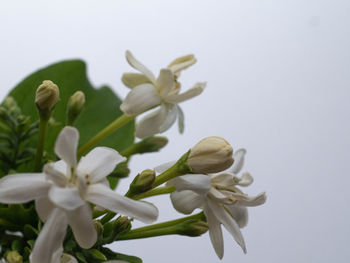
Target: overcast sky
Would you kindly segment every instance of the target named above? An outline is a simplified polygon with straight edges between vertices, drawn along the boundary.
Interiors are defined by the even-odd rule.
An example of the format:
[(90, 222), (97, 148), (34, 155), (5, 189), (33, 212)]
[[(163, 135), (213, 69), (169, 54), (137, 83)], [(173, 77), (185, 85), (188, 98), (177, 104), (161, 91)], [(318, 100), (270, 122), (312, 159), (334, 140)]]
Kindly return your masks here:
[[(317, 262), (349, 263), (350, 255), (349, 167), (350, 163), (350, 51), (350, 2), (338, 0), (327, 1), (319, 0), (223, 0), (219, 1), (151, 0), (99, 1), (74, 0), (70, 1), (1, 1), (0, 6), (0, 53), (1, 99), (24, 77), (39, 68), (63, 59), (80, 58), (87, 62), (89, 77), (94, 86), (109, 85), (123, 98), (127, 93), (120, 80), (122, 73), (131, 70), (123, 55), (128, 48), (141, 61), (156, 73), (173, 59), (184, 54), (194, 53), (199, 62), (181, 76), (183, 87), (188, 88), (197, 81), (207, 81), (207, 87), (202, 95), (182, 105), (185, 113), (185, 134), (179, 135), (175, 126), (164, 134), (170, 139), (169, 146), (160, 153), (134, 158), (131, 163), (133, 173), (176, 159), (203, 137), (217, 135), (226, 138), (236, 149), (244, 147), (248, 152), (244, 169), (254, 176), (255, 182), (247, 191), (250, 195), (267, 191), (268, 199), (266, 205), (250, 209), (249, 225), (242, 230), (247, 246), (248, 254), (244, 254), (229, 234), (225, 231), (225, 254), (222, 262), (268, 262), (272, 263)], [(113, 247), (120, 252), (140, 256), (147, 263), (220, 262), (210, 244), (209, 238), (206, 234), (198, 238), (174, 236), (135, 241), (121, 241)], [(172, 207), (168, 196), (150, 199), (160, 208), (160, 221), (181, 217)], [(123, 193), (128, 184), (124, 182), (118, 190)]]

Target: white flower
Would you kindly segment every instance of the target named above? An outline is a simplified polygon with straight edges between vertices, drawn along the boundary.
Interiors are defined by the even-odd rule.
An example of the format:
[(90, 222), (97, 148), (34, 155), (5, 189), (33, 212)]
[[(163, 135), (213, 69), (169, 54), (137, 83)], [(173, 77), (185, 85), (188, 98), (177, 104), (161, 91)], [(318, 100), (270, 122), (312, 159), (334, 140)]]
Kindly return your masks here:
[(138, 219), (145, 222), (151, 222), (157, 219), (158, 213), (157, 208), (148, 203), (133, 200), (117, 194), (109, 188), (106, 176), (111, 173), (117, 164), (125, 160), (117, 151), (106, 147), (96, 147), (77, 163), (77, 150), (79, 134), (76, 128), (67, 126), (60, 132), (55, 145), (55, 153), (63, 160), (53, 163), (49, 163), (44, 166), (43, 173), (21, 174), (15, 174), (6, 176), (0, 180), (0, 202), (9, 204), (22, 203), (34, 200), (39, 217), (46, 222), (35, 243), (31, 256), (31, 263), (52, 263), (57, 256), (57, 251), (60, 251), (66, 232), (67, 224), (71, 227), (76, 240), (82, 248), (91, 248), (97, 240), (97, 234), (93, 224), (90, 203), (103, 207), (114, 212)]
[(137, 124), (135, 133), (137, 137), (142, 138), (148, 137), (157, 133), (161, 133), (169, 129), (178, 117), (179, 132), (183, 133), (184, 123), (184, 118), (182, 110), (177, 104), (199, 95), (205, 87), (205, 83), (196, 83), (194, 87), (183, 93), (180, 93), (181, 86), (177, 79), (181, 71), (194, 64), (196, 60), (193, 55), (184, 56), (175, 60), (166, 68), (161, 70), (157, 79), (150, 70), (137, 60), (133, 56), (130, 51), (126, 51), (126, 59), (131, 66), (143, 74), (133, 73), (125, 73), (122, 78), (123, 83), (131, 90), (119, 108), (127, 115), (138, 115), (160, 104), (160, 108), (147, 115)]
[(266, 194), (262, 193), (254, 197), (250, 197), (242, 192), (237, 186), (249, 186), (253, 181), (253, 177), (248, 173), (243, 173), (241, 177), (236, 176), (243, 166), (245, 151), (243, 148), (234, 153), (234, 164), (230, 169), (221, 173), (211, 175), (197, 174), (189, 174), (175, 178), (169, 181), (167, 185), (172, 185), (176, 187), (177, 191), (171, 194), (171, 198), (174, 208), (180, 212), (186, 214), (191, 214), (195, 208), (202, 208), (206, 216), (209, 227), (209, 233), (212, 244), (219, 258), (222, 259), (224, 251), (221, 224), (226, 228), (236, 241), (246, 253), (246, 246), (242, 235), (240, 229), (246, 225), (248, 220), (247, 206), (257, 206), (263, 204), (266, 200)]

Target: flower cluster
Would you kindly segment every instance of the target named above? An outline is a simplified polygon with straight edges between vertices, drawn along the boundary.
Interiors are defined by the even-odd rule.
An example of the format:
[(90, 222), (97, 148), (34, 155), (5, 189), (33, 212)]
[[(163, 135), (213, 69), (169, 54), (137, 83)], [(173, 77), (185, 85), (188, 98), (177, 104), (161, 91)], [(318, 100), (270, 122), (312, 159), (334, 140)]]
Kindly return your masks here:
[[(19, 115), (20, 109), (15, 110), (0, 106), (0, 139), (8, 140), (13, 161), (0, 151), (0, 163), (7, 163), (6, 169), (0, 167), (0, 261), (11, 263), (80, 263), (106, 262), (113, 263), (140, 262), (139, 258), (112, 251), (106, 245), (122, 240), (153, 237), (161, 235), (184, 235), (194, 237), (208, 232), (216, 253), (221, 260), (224, 253), (222, 224), (246, 253), (246, 246), (240, 229), (247, 225), (248, 215), (247, 207), (262, 205), (266, 200), (265, 192), (251, 197), (240, 189), (253, 183), (253, 178), (248, 172), (238, 175), (243, 166), (246, 151), (242, 149), (235, 151), (225, 139), (213, 136), (203, 139), (177, 161), (161, 165), (153, 170), (147, 169), (136, 175), (124, 196), (114, 191), (119, 181), (129, 175), (128, 161), (135, 155), (158, 151), (167, 144), (167, 138), (154, 136), (169, 129), (177, 119), (180, 132), (184, 130), (184, 115), (178, 104), (199, 95), (206, 85), (201, 81), (185, 92), (181, 93), (180, 73), (197, 62), (193, 55), (179, 57), (162, 69), (157, 78), (127, 50), (126, 57), (129, 64), (141, 73), (124, 73), (121, 81), (131, 90), (119, 107), (124, 113), (113, 121), (79, 147), (79, 138), (84, 132), (76, 123), (89, 100), (82, 91), (77, 91), (65, 102), (66, 125), (62, 127), (52, 125), (56, 104), (60, 103), (60, 88), (51, 81), (45, 79), (36, 91), (35, 103), (39, 118), (39, 131), (36, 139), (32, 139), (37, 130), (37, 124), (30, 126), (29, 119)], [(149, 224), (157, 220), (158, 210), (154, 204), (141, 200), (149, 197), (162, 194), (170, 194), (171, 203), (178, 212), (189, 215), (196, 209), (201, 209), (199, 213), (169, 221), (133, 229), (133, 219)], [(116, 144), (102, 140), (117, 132), (122, 135), (120, 128), (138, 116), (158, 107), (136, 123), (135, 136), (143, 139), (119, 151)], [(25, 144), (36, 145), (36, 153), (26, 154), (33, 148), (27, 148), (18, 142), (18, 134), (27, 140)], [(51, 147), (47, 135), (48, 128), (58, 131)], [(20, 158), (23, 151), (26, 159)]]

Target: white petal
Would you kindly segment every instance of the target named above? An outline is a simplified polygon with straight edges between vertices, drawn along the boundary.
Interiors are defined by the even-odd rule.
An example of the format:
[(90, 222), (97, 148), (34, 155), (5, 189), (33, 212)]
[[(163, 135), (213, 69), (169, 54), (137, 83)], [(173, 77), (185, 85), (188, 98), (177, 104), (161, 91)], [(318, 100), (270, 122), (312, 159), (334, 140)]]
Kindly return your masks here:
[(77, 162), (77, 149), (79, 137), (79, 133), (77, 129), (73, 127), (69, 126), (65, 126), (59, 134), (56, 141), (55, 146), (55, 153), (71, 167), (75, 167)]
[(170, 103), (179, 103), (197, 96), (201, 94), (205, 87), (206, 83), (196, 83), (194, 87), (183, 93), (176, 95), (169, 96), (163, 99), (166, 101)]
[(245, 198), (240, 199), (242, 200), (237, 201), (237, 205), (246, 206), (257, 206), (261, 205), (265, 203), (267, 198), (265, 192), (263, 192), (258, 195), (253, 197), (245, 196)]
[(159, 129), (159, 133), (162, 133), (166, 131), (173, 125), (176, 120), (177, 114), (177, 107), (173, 106), (174, 107), (167, 107), (167, 112), (168, 110), (167, 116), (164, 122), (160, 125)]
[(173, 205), (176, 210), (181, 213), (186, 214), (190, 214), (192, 213), (194, 209), (198, 208), (202, 205), (205, 200), (205, 196), (196, 194), (195, 192), (188, 190), (183, 190), (185, 191), (175, 192), (171, 193), (170, 197)]
[(204, 211), (209, 227), (209, 234), (211, 241), (211, 242), (216, 253), (219, 258), (222, 259), (224, 254), (224, 248), (222, 231), (220, 223), (216, 218), (213, 213), (207, 205), (204, 207)]
[(122, 163), (120, 162), (126, 161), (126, 158), (122, 156), (115, 150), (111, 148), (105, 147), (97, 147), (92, 150), (85, 156), (81, 158), (78, 164), (77, 169), (77, 174), (82, 177), (87, 179), (90, 183), (94, 183), (99, 181), (103, 179), (113, 171), (117, 164)]
[(235, 174), (238, 174), (243, 166), (244, 164), (244, 159), (246, 152), (246, 150), (244, 149), (238, 149), (240, 150), (235, 151), (233, 155), (234, 161), (233, 165), (232, 166), (229, 170)]
[(52, 259), (54, 254), (62, 245), (64, 238), (66, 234), (67, 223), (67, 219), (65, 213), (61, 210), (57, 208), (53, 210), (35, 242), (34, 247), (32, 253), (30, 257), (30, 262), (35, 263), (52, 263)]
[(142, 113), (160, 104), (161, 100), (159, 95), (155, 87), (151, 84), (141, 84), (130, 91), (120, 106), (120, 109), (127, 115), (137, 115)]
[(92, 220), (92, 212), (89, 204), (85, 202), (85, 204), (75, 210), (67, 212), (68, 222), (72, 229), (75, 238), (80, 247), (87, 249), (92, 247), (96, 243), (97, 239), (97, 233)]
[(153, 83), (157, 82), (156, 81), (155, 77), (151, 71), (135, 58), (130, 51), (127, 50), (126, 53), (126, 58), (128, 62), (130, 65), (131, 66), (142, 73)]
[(35, 207), (38, 214), (40, 218), (43, 222), (46, 222), (48, 217), (52, 212), (55, 207), (53, 203), (51, 202), (47, 196), (45, 196), (35, 200)]
[(246, 172), (245, 174), (244, 172), (240, 178), (235, 177), (237, 178), (234, 179), (238, 182), (237, 184), (241, 186), (248, 186), (252, 184), (254, 180), (254, 178), (249, 174), (251, 173)]
[(228, 210), (230, 214), (237, 223), (240, 228), (242, 228), (246, 226), (248, 222), (248, 209), (245, 207), (237, 205), (229, 205), (225, 206)]
[(162, 104), (160, 108), (145, 116), (141, 121), (136, 124), (136, 128), (135, 135), (139, 138), (144, 138), (149, 137), (155, 134), (159, 133), (159, 129), (162, 124), (166, 120), (167, 116), (167, 111), (166, 107)]
[(178, 76), (179, 76), (181, 71), (187, 68), (196, 63), (197, 59), (193, 56), (195, 55), (190, 54), (190, 55), (183, 56), (176, 59), (169, 64), (168, 67), (170, 69)]
[(181, 176), (180, 176), (173, 179), (168, 182), (168, 186), (169, 185), (175, 186), (177, 191), (190, 190), (191, 190), (198, 194), (202, 195), (206, 195), (210, 189), (211, 187), (210, 177), (208, 175), (200, 174), (189, 174)]
[(49, 195), (50, 201), (56, 205), (57, 206), (62, 208), (66, 210), (73, 210), (86, 203), (80, 198), (79, 192), (77, 188), (64, 188), (53, 186), (52, 186), (49, 191)]
[(156, 220), (158, 216), (158, 209), (152, 204), (140, 201), (136, 201), (126, 197), (120, 195), (116, 193), (107, 187), (101, 184), (94, 184), (89, 186), (86, 198), (90, 203), (96, 204), (103, 207), (116, 213), (120, 213), (127, 216), (135, 218), (146, 223), (152, 222)]
[(24, 174), (16, 174), (8, 175), (0, 179), (0, 203), (15, 204), (24, 203), (46, 195), (51, 184), (51, 183), (46, 180), (45, 174), (41, 173), (28, 173)]
[(235, 186), (234, 175), (230, 173), (218, 173), (220, 174), (216, 174), (211, 177), (211, 181), (213, 185), (228, 188), (226, 187)]
[(159, 76), (157, 80), (157, 87), (160, 95), (162, 96), (166, 95), (165, 96), (173, 89), (175, 85), (175, 81), (174, 76), (172, 71), (168, 69), (161, 69)]
[(170, 161), (172, 162), (168, 162), (164, 164), (158, 166), (153, 169), (158, 173), (162, 173), (169, 169), (171, 167), (177, 162), (175, 161)]
[[(57, 185), (61, 187), (64, 187), (68, 182), (68, 178), (67, 178), (65, 173), (64, 172), (63, 174), (61, 169), (64, 165), (67, 169), (67, 166), (65, 162), (61, 160), (62, 161), (55, 162), (60, 164), (56, 165), (55, 163), (48, 163), (44, 165), (43, 170), (47, 177), (47, 179), (52, 181)], [(59, 169), (56, 168), (59, 167)]]
[(178, 113), (178, 126), (179, 132), (181, 135), (184, 131), (184, 114), (181, 108), (177, 105), (176, 105)]
[(125, 86), (130, 87), (128, 88), (133, 88), (142, 84), (148, 83), (152, 83), (151, 82), (144, 74), (134, 73), (124, 73), (121, 79)]
[(245, 254), (246, 252), (246, 248), (245, 244), (244, 239), (241, 233), (238, 225), (234, 219), (229, 215), (223, 207), (219, 205), (212, 201), (212, 200), (208, 199), (207, 202), (208, 206), (211, 210), (215, 216), (224, 226), (230, 233), (236, 241), (241, 247), (243, 250)]
[(61, 260), (62, 255), (63, 251), (63, 247), (62, 246), (54, 252), (52, 256), (51, 263), (62, 263)]

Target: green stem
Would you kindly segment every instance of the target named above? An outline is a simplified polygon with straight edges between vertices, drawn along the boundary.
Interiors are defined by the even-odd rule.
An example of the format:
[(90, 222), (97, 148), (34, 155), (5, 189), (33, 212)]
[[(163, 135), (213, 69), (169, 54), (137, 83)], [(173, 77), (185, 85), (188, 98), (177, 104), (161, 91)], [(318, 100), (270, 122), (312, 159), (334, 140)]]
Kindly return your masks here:
[(144, 193), (138, 195), (132, 196), (129, 197), (136, 200), (137, 200), (153, 196), (159, 195), (172, 193), (172, 192), (176, 191), (176, 188), (173, 186), (169, 186), (171, 187), (161, 187), (152, 189)]
[(182, 223), (188, 220), (195, 219), (201, 220), (205, 217), (203, 212), (191, 216), (182, 218), (153, 225), (139, 228), (130, 231), (124, 234), (120, 235), (117, 239), (118, 240), (125, 240), (136, 239), (152, 237), (166, 235), (176, 234), (180, 234), (179, 231), (178, 224)]
[[(204, 220), (205, 218), (204, 214), (205, 213), (201, 212), (200, 213), (186, 217), (181, 218), (173, 220), (160, 223), (147, 226), (139, 228), (134, 229), (125, 234), (126, 235), (128, 235), (130, 233), (135, 233), (148, 231), (157, 229), (161, 228), (165, 228), (173, 226), (186, 221), (189, 220), (193, 219)], [(123, 236), (125, 235), (120, 235)]]
[(104, 224), (108, 222), (116, 216), (116, 213), (112, 212), (107, 212), (105, 216), (100, 220), (102, 224)]
[(192, 171), (188, 164), (187, 165), (187, 160), (190, 153), (190, 151), (189, 151), (183, 155), (174, 165), (164, 172), (157, 176), (155, 180), (152, 188), (154, 188), (168, 181), (169, 180), (174, 178), (188, 173), (192, 173)]
[(40, 119), (39, 128), (38, 142), (37, 149), (35, 157), (34, 171), (38, 173), (41, 169), (41, 165), (44, 148), (45, 138), (46, 133), (48, 124), (48, 120)]
[(134, 144), (129, 147), (120, 152), (121, 155), (127, 158), (128, 158), (135, 153), (135, 152), (137, 148), (137, 144)]
[(81, 147), (78, 151), (78, 156), (81, 156), (87, 153), (91, 148), (97, 144), (103, 139), (119, 128), (123, 126), (134, 119), (137, 116), (130, 116), (122, 115), (111, 123), (97, 134)]

